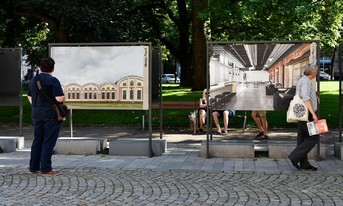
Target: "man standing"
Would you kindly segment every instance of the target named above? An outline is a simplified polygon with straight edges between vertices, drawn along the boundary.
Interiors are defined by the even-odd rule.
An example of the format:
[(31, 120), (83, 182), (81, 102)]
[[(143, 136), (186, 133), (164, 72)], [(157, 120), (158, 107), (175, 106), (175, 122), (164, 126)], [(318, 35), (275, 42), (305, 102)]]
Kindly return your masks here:
[(44, 176), (49, 176), (58, 175), (59, 171), (53, 171), (51, 158), (59, 133), (61, 125), (61, 121), (58, 121), (56, 113), (52, 106), (52, 103), (38, 90), (37, 81), (39, 79), (42, 89), (48, 98), (54, 99), (58, 102), (64, 102), (64, 95), (59, 80), (51, 75), (54, 70), (55, 61), (51, 58), (43, 58), (40, 63), (41, 74), (38, 74), (31, 80), (28, 91), (28, 99), (32, 106), (32, 119), (34, 127), (34, 139), (31, 148), (31, 157), (29, 165), (29, 173), (40, 173)]
[[(298, 169), (303, 169), (315, 171), (318, 169), (311, 165), (308, 159), (307, 155), (318, 142), (319, 140), (319, 135), (309, 136), (307, 126), (305, 121), (298, 121), (297, 138), (297, 147), (291, 152), (289, 156), (288, 156), (292, 163), (292, 165)], [(299, 80), (297, 84), (296, 90), (296, 94), (298, 94), (303, 100), (305, 104), (309, 111), (309, 116), (308, 120), (316, 122), (318, 121), (318, 117), (316, 115), (317, 105), (317, 97), (316, 92), (312, 86), (311, 80), (316, 78), (318, 69), (317, 65), (309, 64), (305, 70), (303, 76)]]

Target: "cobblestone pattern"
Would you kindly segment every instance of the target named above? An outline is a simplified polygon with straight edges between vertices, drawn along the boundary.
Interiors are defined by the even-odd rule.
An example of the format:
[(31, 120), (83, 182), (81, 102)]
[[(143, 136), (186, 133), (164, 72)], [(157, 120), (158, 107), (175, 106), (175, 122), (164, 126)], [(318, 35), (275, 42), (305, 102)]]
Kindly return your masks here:
[(83, 167), (85, 168), (57, 168), (64, 173), (58, 176), (50, 177), (44, 177), (39, 174), (34, 175), (28, 174), (25, 168), (0, 168), (0, 205), (85, 205), (89, 206), (102, 205), (317, 205), (343, 205), (343, 191), (341, 187), (343, 183), (343, 175), (336, 174), (326, 175), (311, 173), (299, 173), (275, 174), (248, 172), (228, 172), (208, 171), (174, 170), (126, 169), (116, 169)]

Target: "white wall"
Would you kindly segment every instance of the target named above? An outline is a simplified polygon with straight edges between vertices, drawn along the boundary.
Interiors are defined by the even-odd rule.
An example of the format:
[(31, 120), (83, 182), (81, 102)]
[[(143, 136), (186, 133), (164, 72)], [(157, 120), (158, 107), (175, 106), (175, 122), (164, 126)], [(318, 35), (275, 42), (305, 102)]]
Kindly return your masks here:
[(254, 82), (259, 81), (257, 82), (265, 81), (269, 81), (269, 73), (266, 71), (248, 71), (246, 72), (247, 76), (247, 81), (250, 82)]

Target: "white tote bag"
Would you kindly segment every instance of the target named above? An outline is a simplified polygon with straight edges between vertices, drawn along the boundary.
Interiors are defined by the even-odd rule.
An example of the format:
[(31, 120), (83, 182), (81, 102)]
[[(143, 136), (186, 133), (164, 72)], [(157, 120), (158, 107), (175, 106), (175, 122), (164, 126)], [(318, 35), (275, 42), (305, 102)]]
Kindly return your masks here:
[(298, 94), (296, 94), (291, 101), (289, 107), (287, 111), (287, 121), (288, 123), (302, 121), (308, 121), (308, 110), (305, 104)]

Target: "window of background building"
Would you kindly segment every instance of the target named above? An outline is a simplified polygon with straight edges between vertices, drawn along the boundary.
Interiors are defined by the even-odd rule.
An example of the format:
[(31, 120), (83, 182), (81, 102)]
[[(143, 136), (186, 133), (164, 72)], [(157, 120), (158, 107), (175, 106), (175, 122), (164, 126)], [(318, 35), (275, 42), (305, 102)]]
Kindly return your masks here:
[(142, 95), (141, 97), (142, 92), (143, 91), (139, 90), (137, 92), (137, 98), (138, 100), (142, 99)]
[(130, 99), (133, 100), (134, 98), (134, 90), (130, 90)]

